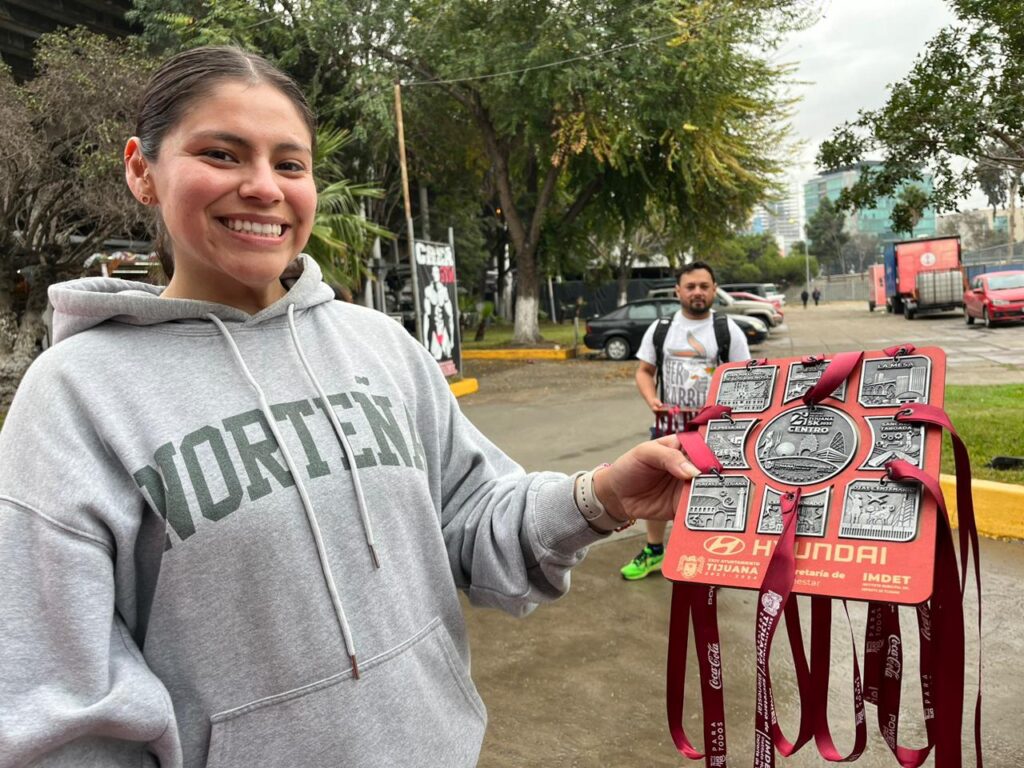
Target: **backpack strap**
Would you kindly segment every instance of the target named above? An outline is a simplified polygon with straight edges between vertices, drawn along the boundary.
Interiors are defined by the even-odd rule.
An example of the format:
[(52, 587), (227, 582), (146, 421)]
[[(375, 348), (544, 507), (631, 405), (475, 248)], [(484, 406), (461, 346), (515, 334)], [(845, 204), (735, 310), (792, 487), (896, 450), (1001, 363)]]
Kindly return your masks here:
[(653, 337), (653, 343), (655, 351), (656, 361), (656, 371), (655, 378), (656, 392), (661, 399), (664, 394), (662, 390), (662, 373), (665, 341), (674, 316), (671, 316), (666, 318), (662, 318), (657, 321)]
[(718, 363), (722, 363), (729, 362), (731, 336), (728, 324), (728, 316), (724, 314), (713, 313), (713, 325), (714, 333), (718, 349)]

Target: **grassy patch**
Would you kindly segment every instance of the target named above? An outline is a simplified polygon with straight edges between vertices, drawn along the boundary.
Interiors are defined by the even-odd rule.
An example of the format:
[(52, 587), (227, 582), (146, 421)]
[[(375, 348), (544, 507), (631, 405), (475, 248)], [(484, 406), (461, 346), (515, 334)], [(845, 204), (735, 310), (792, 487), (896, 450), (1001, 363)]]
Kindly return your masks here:
[[(513, 324), (496, 324), (488, 327), (484, 341), (480, 342), (472, 341), (476, 330), (471, 328), (464, 330), (462, 348), (467, 349), (492, 349), (512, 346)], [(536, 345), (540, 347), (551, 347), (557, 344), (562, 347), (572, 347), (574, 342), (574, 328), (571, 322), (560, 324), (549, 322), (540, 322), (540, 333), (546, 343)], [(585, 332), (584, 325), (581, 321), (579, 333), (579, 342), (582, 346), (582, 338)]]
[[(1024, 456), (1024, 384), (982, 386), (950, 385), (946, 388), (946, 410), (969, 452), (973, 477), (1001, 482), (1024, 484), (1024, 470), (995, 470), (984, 466), (995, 456)], [(942, 472), (953, 474), (954, 468), (951, 440), (946, 436), (942, 459)]]

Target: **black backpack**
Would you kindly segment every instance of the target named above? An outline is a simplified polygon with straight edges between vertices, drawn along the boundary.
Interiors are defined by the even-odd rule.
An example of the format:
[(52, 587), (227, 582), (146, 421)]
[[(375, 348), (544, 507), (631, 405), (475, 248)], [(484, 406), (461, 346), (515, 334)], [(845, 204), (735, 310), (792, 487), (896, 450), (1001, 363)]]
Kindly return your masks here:
[[(675, 315), (659, 319), (654, 333), (653, 340), (656, 356), (656, 374), (655, 379), (656, 387), (659, 397), (663, 396), (662, 385), (663, 351), (665, 340), (670, 326)], [(727, 315), (713, 312), (713, 328), (718, 350), (716, 365), (720, 363), (729, 362), (730, 342), (731, 338)]]

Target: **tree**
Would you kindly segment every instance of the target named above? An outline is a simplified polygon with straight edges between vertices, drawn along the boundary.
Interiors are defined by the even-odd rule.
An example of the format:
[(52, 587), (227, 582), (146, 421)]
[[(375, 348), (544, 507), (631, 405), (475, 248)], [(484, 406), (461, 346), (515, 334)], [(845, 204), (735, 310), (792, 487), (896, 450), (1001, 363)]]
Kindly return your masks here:
[(351, 140), (350, 132), (327, 126), (320, 126), (317, 131), (314, 170), (318, 190), (317, 211), (306, 250), (320, 265), (327, 280), (338, 285), (345, 285), (356, 293), (360, 290), (363, 279), (367, 274), (364, 257), (375, 237), (390, 238), (392, 234), (365, 219), (361, 206), (363, 201), (382, 198), (384, 192), (372, 185), (355, 183), (344, 178), (340, 165), (339, 154)]
[(856, 264), (856, 271), (864, 272), (867, 265), (874, 263), (881, 254), (881, 242), (876, 235), (865, 233), (853, 233), (843, 247), (844, 262), (852, 267)]
[(809, 241), (807, 250), (832, 272), (837, 265), (840, 273), (846, 273), (846, 263), (842, 247), (848, 242), (850, 235), (844, 231), (846, 216), (829, 198), (823, 197), (819, 202), (819, 207), (804, 226)]
[[(670, 226), (693, 239), (737, 225), (766, 193), (780, 167), (788, 103), (776, 94), (787, 69), (771, 63), (767, 53), (785, 31), (805, 22), (800, 0), (702, 0), (692, 3), (648, 1), (630, 7), (594, 0), (573, 4), (503, 0), (484, 4), (444, 1), (379, 3), (368, 0), (332, 0), (284, 6), (283, 21), (276, 20), (277, 4), (223, 0), (207, 6), (192, 0), (139, 0), (139, 17), (152, 39), (257, 41), (306, 86), (312, 80), (316, 97), (338, 124), (351, 125), (376, 168), (394, 154), (390, 118), (390, 83), (402, 78), (412, 177), (476, 187), (481, 205), (497, 197), (516, 264), (516, 341), (529, 342), (537, 338), (538, 283), (545, 265), (561, 255), (543, 252), (549, 231), (571, 224), (592, 202), (615, 194), (622, 206), (639, 213), (656, 197)], [(427, 162), (439, 149), (446, 152), (440, 163)], [(237, 6), (237, 21), (225, 10)]]
[(903, 187), (898, 194), (897, 201), (892, 210), (891, 219), (893, 230), (898, 233), (905, 233), (912, 239), (914, 235), (914, 230), (922, 218), (929, 202), (929, 195), (919, 185), (911, 184)]
[(6, 66), (0, 65), (0, 213), (0, 406), (7, 405), (25, 369), (37, 353), (44, 333), (42, 318), (49, 284), (82, 274), (84, 261), (109, 238), (145, 232), (146, 211), (133, 200), (125, 184), (121, 159), (124, 142), (131, 133), (138, 90), (153, 65), (137, 40), (112, 41), (81, 29), (43, 35), (36, 45), (37, 77), (22, 85), (16, 84)]
[[(363, 16), (377, 29), (402, 29), (401, 38), (382, 40), (369, 49), (414, 82), (412, 92), (446, 95), (475, 126), (504, 215), (517, 265), (515, 340), (526, 344), (537, 339), (538, 282), (544, 229), (571, 221), (596, 198), (624, 186), (623, 199), (635, 211), (644, 210), (654, 189), (672, 220), (694, 234), (720, 228), (744, 214), (766, 191), (778, 162), (772, 155), (783, 105), (770, 89), (783, 73), (742, 45), (778, 3), (702, 2), (680, 9), (647, 2), (624, 14), (621, 7), (589, 2), (583, 8), (553, 3), (525, 4), (509, 0), (490, 4), (436, 3), (427, 14), (396, 2), (387, 21)], [(671, 29), (677, 23), (676, 33), (650, 36), (650, 30)]]
[(841, 206), (865, 208), (880, 196), (892, 196), (906, 180), (920, 180), (925, 167), (933, 173), (932, 204), (940, 211), (955, 209), (957, 200), (967, 195), (978, 182), (979, 166), (988, 165), (1009, 171), (1024, 172), (1024, 25), (1024, 4), (1019, 0), (950, 0), (959, 21), (941, 30), (927, 45), (906, 77), (892, 87), (887, 103), (878, 110), (862, 111), (857, 120), (840, 125), (819, 150), (818, 165), (830, 169), (854, 165), (879, 152), (883, 158), (881, 166), (863, 166), (859, 181), (841, 196)]
[(998, 245), (1004, 242), (1004, 236), (990, 226), (989, 218), (984, 211), (966, 211), (961, 213), (944, 216), (939, 222), (938, 234), (945, 236), (957, 235), (961, 237), (964, 249), (969, 250), (982, 249)]

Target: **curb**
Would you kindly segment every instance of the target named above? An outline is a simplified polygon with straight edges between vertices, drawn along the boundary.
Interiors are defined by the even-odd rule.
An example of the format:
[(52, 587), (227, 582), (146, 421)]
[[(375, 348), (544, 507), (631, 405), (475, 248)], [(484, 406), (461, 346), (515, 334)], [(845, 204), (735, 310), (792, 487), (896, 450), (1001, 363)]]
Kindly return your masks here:
[[(980, 534), (997, 538), (1024, 539), (1024, 485), (1016, 485), (984, 480), (972, 479), (972, 492), (977, 527)], [(941, 474), (940, 480), (950, 517), (951, 524), (955, 527), (957, 523), (956, 484), (954, 475)]]
[(544, 360), (566, 360), (576, 357), (576, 350), (571, 348), (551, 349), (517, 349), (502, 348), (496, 349), (462, 350), (462, 359), (491, 360), (521, 360), (525, 359)]
[(450, 383), (449, 385), (452, 392), (456, 398), (477, 392), (479, 389), (479, 384), (477, 378), (466, 378), (459, 381)]

